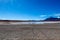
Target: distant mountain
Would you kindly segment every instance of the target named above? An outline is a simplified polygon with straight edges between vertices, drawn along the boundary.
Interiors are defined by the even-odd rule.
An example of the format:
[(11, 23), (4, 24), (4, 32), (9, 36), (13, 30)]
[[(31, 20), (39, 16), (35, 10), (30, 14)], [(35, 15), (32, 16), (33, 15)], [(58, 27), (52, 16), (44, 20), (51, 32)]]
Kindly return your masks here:
[(60, 21), (60, 18), (50, 17), (44, 20), (45, 21)]

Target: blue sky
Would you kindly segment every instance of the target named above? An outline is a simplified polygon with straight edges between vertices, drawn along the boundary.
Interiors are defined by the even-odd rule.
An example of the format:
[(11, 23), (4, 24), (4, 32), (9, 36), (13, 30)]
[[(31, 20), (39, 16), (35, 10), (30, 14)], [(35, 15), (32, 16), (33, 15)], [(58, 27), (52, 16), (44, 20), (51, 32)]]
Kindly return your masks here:
[(42, 20), (46, 18), (52, 16), (56, 16), (54, 17), (60, 16), (60, 0), (0, 0), (0, 19), (14, 20)]

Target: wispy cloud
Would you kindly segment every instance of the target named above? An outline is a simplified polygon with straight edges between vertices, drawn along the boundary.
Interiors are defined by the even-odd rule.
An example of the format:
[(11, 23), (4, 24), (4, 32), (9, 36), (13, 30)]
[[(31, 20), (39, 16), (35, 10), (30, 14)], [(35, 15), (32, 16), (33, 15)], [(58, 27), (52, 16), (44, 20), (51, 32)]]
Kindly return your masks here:
[(56, 13), (52, 15), (55, 17), (60, 18), (60, 13)]
[(55, 14), (53, 15), (59, 18), (60, 18), (60, 13), (56, 13), (58, 14)]
[(48, 15), (40, 15), (40, 19), (42, 20), (46, 19), (46, 16)]
[(48, 16), (46, 15), (40, 15), (41, 18)]
[(8, 2), (12, 3), (14, 3), (12, 2), (16, 0), (0, 0), (0, 2), (5, 3), (10, 3)]
[(60, 16), (60, 13), (56, 13), (58, 14), (53, 14), (56, 16)]

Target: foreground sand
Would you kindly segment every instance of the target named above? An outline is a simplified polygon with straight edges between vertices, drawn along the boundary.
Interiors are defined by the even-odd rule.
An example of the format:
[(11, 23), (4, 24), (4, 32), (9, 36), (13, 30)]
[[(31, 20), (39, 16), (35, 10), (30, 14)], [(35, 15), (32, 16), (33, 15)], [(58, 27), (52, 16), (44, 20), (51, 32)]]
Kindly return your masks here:
[(33, 25), (35, 24), (29, 25), (31, 24), (26, 25), (28, 24), (24, 25), (0, 25), (0, 40), (60, 40), (60, 23), (55, 23), (53, 24), (39, 24), (35, 25), (37, 24)]

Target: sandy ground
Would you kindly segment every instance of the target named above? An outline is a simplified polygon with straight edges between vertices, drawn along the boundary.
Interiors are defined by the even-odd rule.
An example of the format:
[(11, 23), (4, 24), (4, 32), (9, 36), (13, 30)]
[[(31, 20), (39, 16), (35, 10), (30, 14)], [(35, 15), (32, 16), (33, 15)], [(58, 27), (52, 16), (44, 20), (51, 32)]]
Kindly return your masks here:
[(34, 24), (29, 24), (27, 25), (28, 24), (23, 25), (25, 24), (19, 25), (0, 25), (0, 40), (60, 40), (60, 23), (55, 23), (51, 24), (36, 24), (38, 25)]

